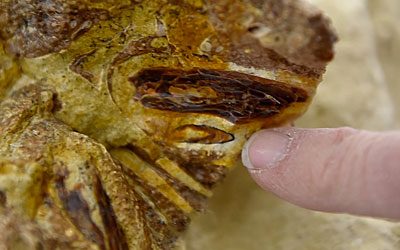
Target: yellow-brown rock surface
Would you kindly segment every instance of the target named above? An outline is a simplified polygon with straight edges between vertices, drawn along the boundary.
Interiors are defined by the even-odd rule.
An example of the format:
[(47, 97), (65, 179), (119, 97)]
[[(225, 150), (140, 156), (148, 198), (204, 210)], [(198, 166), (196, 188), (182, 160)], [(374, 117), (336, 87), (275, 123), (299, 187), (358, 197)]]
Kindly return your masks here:
[(238, 162), (241, 148), (250, 135), (259, 129), (287, 124), (303, 114), (310, 103), (327, 64), (333, 57), (336, 38), (328, 20), (316, 9), (300, 1), (218, 0), (214, 1), (168, 0), (120, 1), (11, 0), (0, 2), (0, 97), (2, 101), (0, 108), (0, 248), (25, 249), (171, 249), (183, 246), (180, 235), (186, 228), (194, 211), (203, 211), (211, 190)]
[[(330, 16), (340, 39), (337, 44), (335, 60), (328, 66), (327, 71), (310, 108), (304, 116), (296, 121), (296, 125), (304, 127), (326, 127), (349, 126), (366, 129), (377, 130), (399, 129), (400, 79), (399, 65), (400, 51), (400, 2), (396, 0), (334, 0), (309, 0)], [(209, 205), (209, 213), (194, 218), (186, 238), (187, 249), (194, 250), (206, 249), (257, 250), (286, 250), (290, 249), (303, 250), (374, 250), (379, 249), (396, 250), (400, 249), (400, 224), (386, 221), (347, 215), (338, 215), (308, 211), (285, 202), (264, 191), (251, 180), (244, 168), (237, 167), (216, 192)]]

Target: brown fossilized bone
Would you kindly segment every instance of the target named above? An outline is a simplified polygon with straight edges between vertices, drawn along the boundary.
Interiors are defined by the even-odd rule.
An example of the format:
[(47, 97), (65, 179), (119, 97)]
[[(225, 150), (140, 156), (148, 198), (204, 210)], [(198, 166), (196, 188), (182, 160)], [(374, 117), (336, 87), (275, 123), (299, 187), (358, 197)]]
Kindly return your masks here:
[(7, 0), (0, 2), (0, 134), (0, 249), (119, 249), (172, 249), (180, 245), (179, 234), (186, 229), (193, 211), (202, 211), (213, 187), (222, 180), (238, 161), (241, 148), (250, 135), (261, 128), (283, 125), (301, 115), (308, 106), (327, 64), (333, 58), (333, 44), (336, 40), (329, 23), (318, 11), (302, 2), (291, 0), (167, 0), (119, 1)]

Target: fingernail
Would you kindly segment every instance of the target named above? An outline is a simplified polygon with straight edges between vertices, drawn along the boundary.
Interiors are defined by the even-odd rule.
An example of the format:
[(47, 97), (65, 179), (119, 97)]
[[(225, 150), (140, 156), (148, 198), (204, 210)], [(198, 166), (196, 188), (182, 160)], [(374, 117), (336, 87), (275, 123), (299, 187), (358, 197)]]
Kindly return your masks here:
[(274, 167), (278, 165), (281, 161), (285, 159), (289, 152), (292, 144), (293, 138), (290, 133), (286, 133), (282, 131), (276, 130), (262, 130), (262, 131), (255, 133), (248, 141), (245, 145), (242, 151), (242, 159), (243, 163), (248, 169), (255, 170), (261, 170)]

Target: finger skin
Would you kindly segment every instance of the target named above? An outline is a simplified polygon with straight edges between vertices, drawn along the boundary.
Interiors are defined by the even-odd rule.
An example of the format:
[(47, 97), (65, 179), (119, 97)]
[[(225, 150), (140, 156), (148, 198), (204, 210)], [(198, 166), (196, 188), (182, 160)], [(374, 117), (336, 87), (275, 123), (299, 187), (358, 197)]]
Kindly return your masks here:
[[(243, 152), (243, 160), (255, 181), (265, 189), (288, 201), (303, 207), (321, 211), (347, 213), (400, 220), (400, 132), (396, 131), (379, 133), (379, 132), (362, 131), (349, 128), (325, 129), (310, 129), (290, 128), (286, 127), (273, 130), (267, 130), (259, 132), (250, 139)], [(282, 157), (270, 157), (275, 148), (282, 148), (281, 141), (289, 140), (285, 149)], [(275, 162), (271, 163), (271, 158), (275, 158)]]

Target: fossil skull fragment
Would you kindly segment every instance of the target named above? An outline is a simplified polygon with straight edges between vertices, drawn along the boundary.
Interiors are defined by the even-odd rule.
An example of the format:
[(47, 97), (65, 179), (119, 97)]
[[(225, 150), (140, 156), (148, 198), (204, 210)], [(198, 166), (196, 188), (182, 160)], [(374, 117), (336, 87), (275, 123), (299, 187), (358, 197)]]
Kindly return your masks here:
[(300, 1), (282, 0), (170, 0), (116, 1), (10, 0), (0, 3), (0, 96), (3, 100), (0, 107), (0, 217), (0, 246), (27, 248), (60, 249), (169, 249), (179, 246), (179, 235), (186, 227), (193, 211), (202, 211), (213, 187), (222, 180), (238, 161), (241, 148), (250, 135), (259, 129), (287, 124), (303, 113), (309, 104), (327, 64), (333, 57), (333, 45), (336, 39), (329, 22), (319, 11)]

